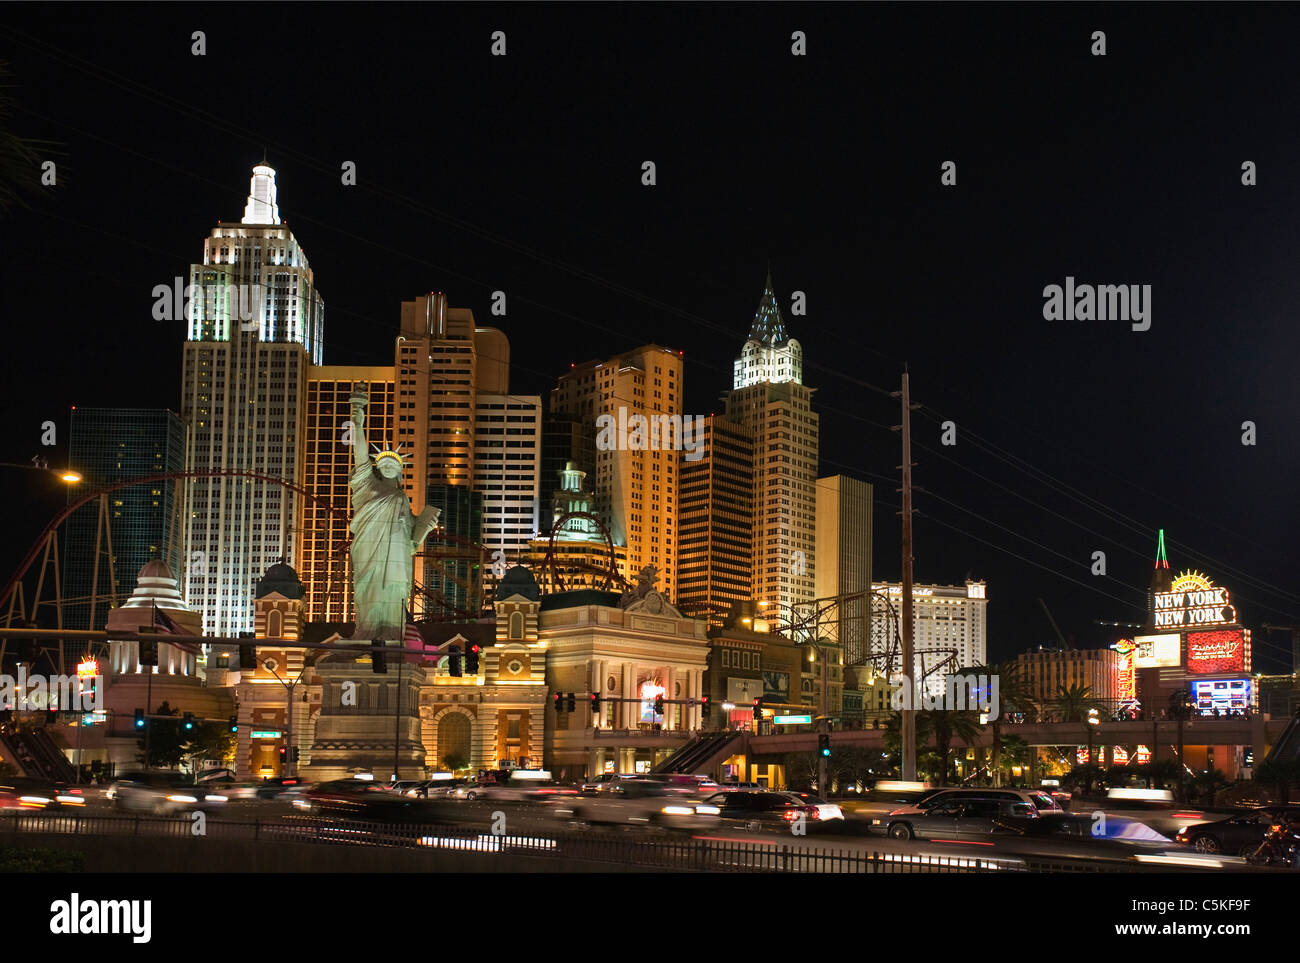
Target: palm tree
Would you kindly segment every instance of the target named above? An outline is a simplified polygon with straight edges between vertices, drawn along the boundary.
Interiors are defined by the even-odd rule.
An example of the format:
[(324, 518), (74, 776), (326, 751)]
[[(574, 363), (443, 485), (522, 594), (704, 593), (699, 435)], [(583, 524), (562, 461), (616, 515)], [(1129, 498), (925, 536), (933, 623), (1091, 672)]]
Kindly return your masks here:
[(1056, 706), (1062, 722), (1085, 722), (1090, 709), (1099, 708), (1098, 702), (1091, 697), (1091, 687), (1075, 683), (1067, 687), (1058, 685), (1058, 693), (1056, 701)]
[(992, 752), (991, 765), (995, 786), (1000, 786), (1002, 779), (1001, 757), (1003, 742), (1001, 734), (1004, 715), (1008, 713), (1035, 713), (1037, 708), (1030, 683), (1020, 662), (1013, 660), (989, 667), (979, 667), (965, 671), (994, 675), (999, 679), (999, 711), (989, 720), (992, 727)]
[(918, 740), (921, 726), (921, 718), (927, 718), (927, 729), (934, 733), (936, 750), (940, 761), (939, 778), (940, 785), (947, 785), (952, 738), (960, 738), (968, 747), (977, 739), (981, 731), (977, 714), (970, 712), (962, 712), (942, 710), (927, 710), (918, 714)]
[[(901, 712), (896, 711), (891, 713), (884, 726), (883, 743), (892, 766), (901, 772)], [(925, 712), (915, 712), (916, 742), (918, 749), (926, 745), (931, 731), (931, 721)]]

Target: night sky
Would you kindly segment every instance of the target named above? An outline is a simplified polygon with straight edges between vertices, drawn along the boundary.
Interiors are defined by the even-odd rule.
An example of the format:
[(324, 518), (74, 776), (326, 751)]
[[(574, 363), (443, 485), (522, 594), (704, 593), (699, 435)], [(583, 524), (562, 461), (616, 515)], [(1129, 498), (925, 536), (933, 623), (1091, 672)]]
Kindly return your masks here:
[[(152, 321), (152, 287), (187, 273), (215, 222), (241, 218), (252, 165), (265, 156), (277, 170), (280, 209), (310, 259), (326, 308), (326, 364), (390, 364), (401, 301), (438, 289), (511, 338), (513, 391), (545, 394), (570, 364), (653, 341), (686, 352), (686, 413), (718, 412), (770, 266), (821, 420), (821, 474), (851, 473), (876, 485), (876, 578), (899, 577), (896, 388), (906, 362), (914, 398), (917, 581), (988, 580), (990, 656), (999, 660), (1054, 636), (1038, 597), (1080, 646), (1105, 645), (1117, 636), (1093, 620), (1141, 621), (1158, 527), (1166, 528), (1173, 569), (1197, 568), (1231, 590), (1245, 624), (1300, 621), (1297, 559), (1295, 307), (1300, 300), (1300, 144), (1294, 47), (1300, 19), (1296, 7), (657, 5), (302, 5), (7, 7), (0, 11), (0, 58), (11, 64), (9, 131), (49, 141), (59, 180), (0, 217), (0, 287), (7, 338), (8, 426), (0, 461), (25, 462), (40, 450), (41, 421), (66, 425), (68, 405), (179, 407), (183, 322)], [(1126, 321), (1044, 321), (1043, 288), (1078, 283), (1152, 285), (1150, 331), (1134, 332)], [(6, 469), (2, 570), (7, 574), (63, 498), (45, 476)], [(1256, 668), (1289, 668), (1287, 637), (1256, 632)], [(494, 289), (507, 291), (508, 316), (490, 316)], [(808, 315), (790, 316), (792, 291), (807, 292)], [(492, 30), (506, 31), (507, 56), (490, 56)], [(957, 423), (957, 446), (939, 445), (943, 420)], [(792, 31), (806, 32), (808, 56), (791, 56)], [(1089, 572), (1096, 550), (1107, 552), (1108, 578)], [(940, 184), (940, 164), (957, 163), (957, 186)], [(206, 57), (191, 55), (192, 31), (206, 31)], [(1105, 30), (1107, 55), (1091, 56), (1093, 30)], [(658, 185), (641, 186), (644, 160), (656, 162)], [(357, 186), (341, 185), (342, 162), (356, 162)], [(1242, 162), (1256, 163), (1258, 186), (1242, 186)], [(1242, 446), (1242, 421), (1256, 423), (1258, 445)]]

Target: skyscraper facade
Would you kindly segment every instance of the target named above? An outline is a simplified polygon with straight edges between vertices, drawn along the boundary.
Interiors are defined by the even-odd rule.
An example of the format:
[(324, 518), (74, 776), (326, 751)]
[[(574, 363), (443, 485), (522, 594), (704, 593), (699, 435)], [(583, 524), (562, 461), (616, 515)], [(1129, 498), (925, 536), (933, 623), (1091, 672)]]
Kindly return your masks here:
[[(942, 691), (946, 672), (968, 667), (987, 665), (987, 602), (985, 582), (969, 580), (962, 586), (932, 585), (913, 585), (913, 640), (915, 659), (912, 681), (916, 685), (925, 674), (927, 691)], [(872, 633), (872, 652), (883, 655), (890, 650), (890, 644), (898, 630), (896, 620), (901, 610), (902, 589), (900, 583), (875, 583), (872, 588), (880, 594), (873, 598)], [(949, 656), (953, 660), (944, 672), (930, 672)], [(884, 602), (887, 597), (893, 607)]]
[(605, 417), (611, 430), (594, 432), (597, 443), (595, 479), (587, 478), (595, 497), (595, 511), (606, 523), (616, 546), (627, 549), (621, 575), (632, 581), (647, 564), (656, 567), (658, 590), (671, 600), (677, 598), (677, 490), (682, 444), (664, 440), (666, 431), (636, 431), (637, 419), (682, 416), (683, 364), (681, 353), (651, 343), (606, 361), (590, 361), (574, 367), (560, 378), (551, 398), (552, 413), (573, 416), (594, 427)]
[(818, 600), (857, 595), (861, 597), (845, 599), (837, 606), (836, 617), (827, 627), (828, 636), (843, 647), (846, 665), (862, 664), (870, 649), (873, 524), (873, 489), (870, 484), (842, 475), (818, 478), (816, 492), (816, 559), (815, 592)]
[(769, 276), (747, 339), (733, 367), (733, 389), (726, 396), (726, 417), (746, 427), (753, 436), (753, 592), (766, 604), (764, 612), (781, 624), (814, 599), (816, 482), (819, 453), (819, 418), (812, 408), (813, 390), (802, 383), (802, 347), (787, 331)]
[(355, 388), (365, 382), (369, 397), (364, 431), (371, 442), (390, 448), (394, 426), (394, 368), (381, 366), (312, 366), (307, 369), (303, 426), (301, 487), (316, 498), (301, 498), (298, 551), (293, 564), (304, 588), (304, 611), (307, 621), (344, 622), (354, 621), (353, 588), (348, 552), (343, 548), (350, 536), (349, 480), (353, 466), (353, 437), (350, 399)]
[(681, 459), (679, 485), (678, 606), (686, 616), (708, 619), (711, 628), (723, 628), (733, 603), (753, 601), (754, 487), (753, 435), (743, 426), (717, 414), (704, 418), (704, 456), (695, 461)]
[(509, 341), (500, 329), (476, 325), (472, 311), (449, 307), (445, 294), (437, 292), (402, 303), (401, 333), (396, 346), (396, 440), (405, 450), (420, 453), (409, 465), (404, 478), (415, 512), (429, 504), (442, 510), (438, 529), (416, 561), (417, 616), (435, 618), (468, 617), (481, 611), (494, 552), (525, 552), (538, 526), (541, 417), (541, 397), (509, 394)]
[[(176, 481), (168, 480), (124, 488), (107, 495), (109, 529), (105, 538), (100, 527), (100, 505), (95, 501), (80, 508), (67, 520), (63, 556), (63, 588), (66, 628), (103, 630), (108, 610), (110, 589), (108, 560), (111, 553), (117, 590), (111, 593), (120, 605), (134, 586), (136, 575), (148, 562), (161, 558), (173, 572), (178, 570), (181, 551), (180, 505)], [(185, 428), (177, 413), (163, 409), (75, 408), (71, 412), (69, 462), (84, 478), (79, 490), (68, 493), (70, 502), (83, 493), (138, 478), (180, 471), (184, 468)], [(92, 582), (98, 580), (97, 603), (91, 608)]]
[(186, 307), (188, 330), (183, 356), (182, 416), (190, 426), (191, 441), (186, 468), (247, 473), (190, 480), (185, 489), (185, 596), (192, 608), (203, 613), (205, 632), (227, 636), (253, 630), (253, 593), (257, 579), (275, 562), (295, 555), (294, 531), (299, 513), (293, 491), (251, 475), (294, 483), (301, 473), (300, 434), (308, 366), (323, 362), (323, 306), (307, 257), (279, 214), (274, 170), (264, 164), (255, 167), (244, 217), (239, 223), (219, 222), (205, 242), (203, 263), (190, 266), (191, 297)]

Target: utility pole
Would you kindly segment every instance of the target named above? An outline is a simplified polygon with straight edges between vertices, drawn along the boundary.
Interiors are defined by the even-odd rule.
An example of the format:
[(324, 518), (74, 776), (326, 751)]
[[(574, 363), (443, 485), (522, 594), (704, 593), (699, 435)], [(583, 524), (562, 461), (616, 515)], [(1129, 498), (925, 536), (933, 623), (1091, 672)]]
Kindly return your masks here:
[(914, 701), (916, 693), (912, 677), (915, 671), (913, 644), (913, 611), (912, 474), (910, 427), (910, 398), (909, 373), (904, 369), (901, 384), (902, 420), (901, 428), (902, 440), (902, 517), (901, 656), (904, 684), (909, 687), (901, 712), (902, 780), (916, 781), (916, 727)]

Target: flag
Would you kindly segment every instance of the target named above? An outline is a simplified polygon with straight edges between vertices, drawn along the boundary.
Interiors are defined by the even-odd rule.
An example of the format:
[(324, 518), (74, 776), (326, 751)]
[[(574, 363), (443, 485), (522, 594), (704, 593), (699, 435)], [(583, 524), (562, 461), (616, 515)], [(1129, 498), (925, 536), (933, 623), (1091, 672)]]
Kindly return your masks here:
[[(153, 627), (160, 633), (176, 635), (182, 635), (186, 634), (164, 611), (153, 604)], [(198, 655), (202, 651), (199, 644), (186, 642), (168, 642), (177, 648), (189, 654)]]

